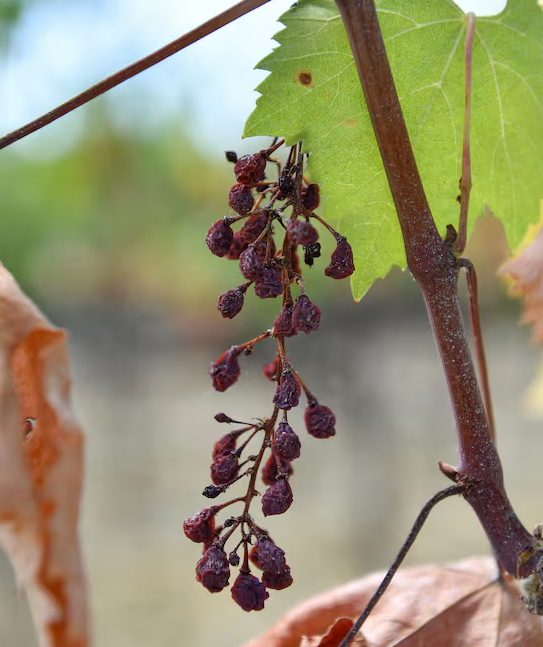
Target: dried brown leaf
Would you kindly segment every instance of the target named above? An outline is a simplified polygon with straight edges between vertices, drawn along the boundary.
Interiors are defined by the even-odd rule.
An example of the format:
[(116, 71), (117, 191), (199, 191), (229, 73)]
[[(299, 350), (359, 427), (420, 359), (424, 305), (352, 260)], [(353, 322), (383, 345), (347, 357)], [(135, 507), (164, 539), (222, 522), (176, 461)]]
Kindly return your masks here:
[[(359, 635), (359, 647), (478, 647), (541, 647), (543, 643), (543, 625), (540, 618), (527, 613), (514, 580), (498, 581), (495, 562), (488, 558), (475, 558), (445, 566), (424, 566), (399, 570), (387, 591), (363, 626), (363, 635)], [(322, 594), (304, 603), (290, 612), (274, 627), (258, 638), (247, 643), (244, 647), (285, 647), (320, 646), (319, 640), (337, 626), (337, 618), (354, 620), (359, 616), (382, 579), (384, 573), (376, 573)]]
[(543, 228), (541, 228), (532, 242), (503, 265), (500, 270), (500, 274), (510, 276), (513, 281), (513, 292), (522, 296), (524, 305), (522, 321), (533, 326), (534, 339), (539, 342), (543, 341)]
[(74, 415), (70, 400), (70, 377), (67, 358), (65, 333), (53, 327), (31, 301), (24, 295), (11, 275), (0, 265), (0, 542), (13, 564), (19, 582), (27, 594), (41, 647), (86, 647), (89, 643), (86, 587), (77, 531), (83, 469), (83, 435)]

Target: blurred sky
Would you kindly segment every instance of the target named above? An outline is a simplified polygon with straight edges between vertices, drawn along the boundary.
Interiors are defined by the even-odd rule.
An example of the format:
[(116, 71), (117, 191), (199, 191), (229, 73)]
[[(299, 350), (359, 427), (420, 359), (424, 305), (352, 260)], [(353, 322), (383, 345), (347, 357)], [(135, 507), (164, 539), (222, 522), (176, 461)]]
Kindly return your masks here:
[[(230, 6), (233, 0), (41, 0), (27, 12), (0, 67), (0, 132), (7, 132), (31, 120), (124, 66), (160, 47)], [(265, 76), (264, 72), (253, 69), (254, 65), (269, 52), (273, 44), (269, 39), (281, 28), (276, 19), (292, 4), (292, 0), (274, 0), (111, 92), (107, 98), (117, 122), (123, 128), (149, 130), (158, 127), (165, 117), (177, 116), (190, 122), (190, 131), (203, 148), (220, 151), (237, 146), (247, 117), (257, 96), (253, 89)], [(77, 140), (77, 134), (83, 123), (85, 111), (78, 111), (18, 145), (20, 151), (34, 156), (45, 150), (52, 155), (59, 154)], [(497, 13), (505, 6), (505, 0), (462, 0), (458, 3), (465, 11), (473, 10), (480, 15)]]

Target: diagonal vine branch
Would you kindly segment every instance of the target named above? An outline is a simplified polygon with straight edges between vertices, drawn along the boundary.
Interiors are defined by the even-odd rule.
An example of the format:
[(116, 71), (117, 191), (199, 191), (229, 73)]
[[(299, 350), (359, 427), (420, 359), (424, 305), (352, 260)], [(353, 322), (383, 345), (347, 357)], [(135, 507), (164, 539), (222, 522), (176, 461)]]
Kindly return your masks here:
[(23, 126), (0, 138), (0, 149), (5, 148), (53, 122), (146, 70), (201, 39), (270, 1), (271, 0), (242, 0), (242, 1), (210, 19), (201, 25), (161, 48), (110, 76), (45, 114)]

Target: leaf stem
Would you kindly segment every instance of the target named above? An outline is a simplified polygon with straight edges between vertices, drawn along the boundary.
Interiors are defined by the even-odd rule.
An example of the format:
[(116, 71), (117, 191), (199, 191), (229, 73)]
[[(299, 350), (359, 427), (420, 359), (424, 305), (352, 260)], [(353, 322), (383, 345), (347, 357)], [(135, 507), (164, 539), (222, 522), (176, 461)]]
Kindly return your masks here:
[(31, 122), (0, 138), (0, 149), (5, 148), (87, 103), (133, 77), (137, 75), (217, 30), (270, 1), (271, 0), (243, 0), (175, 40), (143, 58), (124, 68)]
[[(467, 478), (472, 484), (466, 498), (476, 513), (491, 543), (500, 566), (513, 575), (517, 573), (518, 557), (525, 547), (534, 545), (535, 540), (520, 522), (507, 498), (500, 459), (492, 439), (467, 341), (457, 294), (458, 266), (450, 241), (441, 239), (432, 216), (418, 170), (392, 75), (373, 0), (336, 0), (347, 32), (402, 231), (408, 266), (422, 292), (444, 369), (455, 417), (459, 443), (460, 463), (458, 468), (459, 478)], [(532, 562), (526, 568), (523, 572), (532, 572), (536, 565)]]
[(467, 241), (467, 227), (470, 192), (472, 187), (471, 174), (470, 135), (471, 111), (472, 81), (472, 63), (473, 45), (476, 23), (476, 15), (471, 12), (466, 15), (467, 26), (465, 40), (465, 99), (463, 131), (462, 172), (459, 184), (460, 194), (459, 198), (460, 202), (460, 214), (458, 236), (453, 247), (457, 256), (464, 251)]
[(460, 485), (454, 485), (438, 492), (425, 504), (413, 525), (404, 543), (382, 581), (362, 613), (344, 638), (338, 647), (348, 647), (370, 614), (385, 592), (414, 542), (433, 508), (436, 504), (445, 499), (452, 496), (463, 493), (464, 487)]

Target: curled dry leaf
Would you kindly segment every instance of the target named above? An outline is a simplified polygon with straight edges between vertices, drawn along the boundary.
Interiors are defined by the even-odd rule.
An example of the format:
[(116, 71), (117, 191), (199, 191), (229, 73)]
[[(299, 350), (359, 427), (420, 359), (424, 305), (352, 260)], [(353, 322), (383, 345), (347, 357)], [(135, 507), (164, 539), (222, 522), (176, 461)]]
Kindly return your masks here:
[[(541, 647), (543, 643), (543, 625), (540, 618), (527, 614), (519, 590), (512, 577), (499, 582), (495, 562), (489, 558), (473, 558), (445, 566), (423, 566), (400, 570), (364, 625), (362, 634), (358, 639), (357, 647), (420, 647), (424, 645), (435, 647)], [(274, 627), (258, 638), (247, 643), (244, 647), (336, 647), (342, 642), (325, 642), (330, 634), (343, 623), (338, 633), (345, 635), (345, 619), (355, 620), (363, 610), (385, 574), (377, 573), (322, 594), (302, 604), (290, 612)]]
[(513, 292), (522, 295), (524, 304), (523, 323), (533, 325), (534, 338), (538, 342), (543, 342), (543, 226), (533, 241), (520, 252), (501, 267), (500, 274), (510, 276), (513, 281)]
[(70, 379), (67, 357), (65, 333), (53, 327), (31, 301), (24, 295), (11, 275), (0, 265), (0, 543), (12, 562), (19, 582), (27, 594), (41, 647), (85, 647), (89, 646), (86, 585), (79, 545), (77, 528), (83, 469), (83, 434), (75, 419), (70, 399)]

